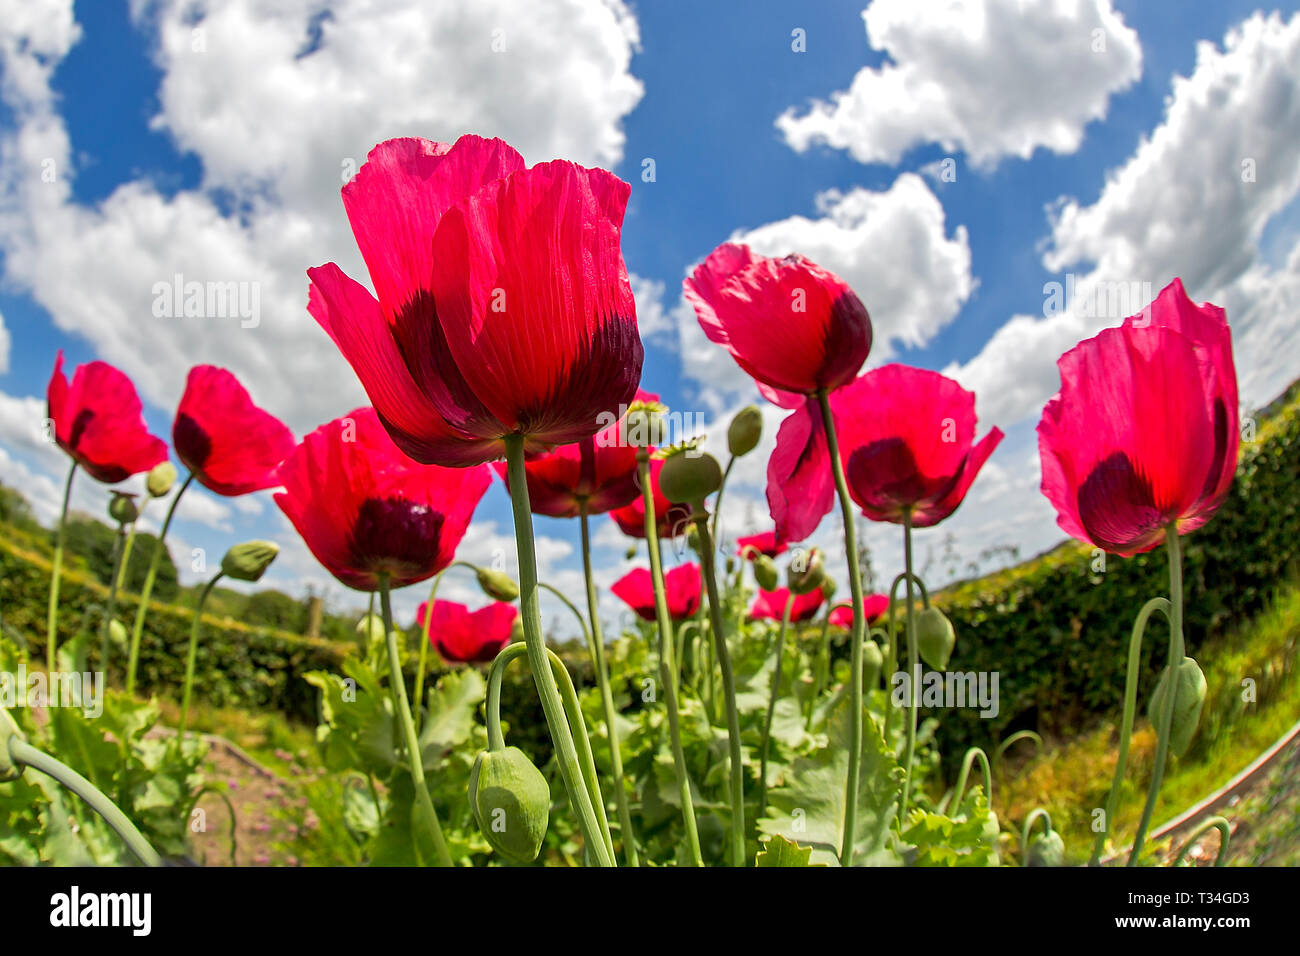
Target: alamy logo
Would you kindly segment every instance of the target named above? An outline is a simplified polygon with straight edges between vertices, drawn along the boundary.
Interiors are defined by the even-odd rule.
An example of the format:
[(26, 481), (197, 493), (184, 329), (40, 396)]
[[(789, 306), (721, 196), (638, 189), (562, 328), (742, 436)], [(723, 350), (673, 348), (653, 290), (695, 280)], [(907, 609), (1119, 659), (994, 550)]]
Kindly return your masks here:
[(98, 718), (103, 713), (103, 697), (104, 677), (102, 673), (56, 671), (49, 675), (41, 671), (27, 672), (25, 664), (21, 662), (16, 672), (0, 671), (0, 706), (7, 709), (52, 707), (81, 708), (87, 718)]
[(923, 673), (919, 662), (916, 667), (915, 678), (911, 679), (906, 671), (898, 671), (891, 678), (893, 705), (901, 708), (914, 696), (917, 705), (934, 709), (954, 709), (961, 708), (978, 709), (980, 718), (995, 718), (999, 712), (999, 672), (952, 672), (930, 671)]
[(148, 936), (151, 930), (151, 894), (146, 892), (120, 893), (81, 893), (77, 885), (73, 885), (68, 893), (56, 893), (51, 898), (50, 925), (54, 927), (131, 927), (134, 936)]
[(253, 281), (186, 281), (182, 274), (176, 273), (171, 282), (163, 281), (155, 283), (151, 290), (154, 296), (151, 313), (157, 318), (189, 318), (238, 319), (242, 329), (257, 328), (260, 323), (260, 283)]

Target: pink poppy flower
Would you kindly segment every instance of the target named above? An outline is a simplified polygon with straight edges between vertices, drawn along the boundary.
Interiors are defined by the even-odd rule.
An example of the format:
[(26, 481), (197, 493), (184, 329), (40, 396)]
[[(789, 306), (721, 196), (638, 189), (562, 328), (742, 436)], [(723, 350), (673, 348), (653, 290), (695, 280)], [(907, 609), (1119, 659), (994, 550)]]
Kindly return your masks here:
[[(750, 619), (782, 620), (790, 592), (785, 587), (772, 591), (760, 590), (750, 611)], [(818, 587), (809, 593), (795, 596), (790, 618), (791, 622), (807, 621), (815, 616), (825, 600), (824, 592)]]
[[(693, 563), (684, 563), (666, 572), (664, 576), (665, 595), (670, 617), (674, 620), (682, 620), (695, 616), (700, 606), (702, 581), (699, 566)], [(636, 614), (645, 620), (652, 621), (657, 618), (651, 571), (645, 568), (635, 568), (612, 585), (611, 591), (631, 607)]]
[[(890, 602), (887, 594), (871, 594), (864, 597), (864, 612), (868, 627), (872, 626), (879, 622), (887, 614)], [(829, 616), (829, 623), (833, 626), (845, 629), (851, 630), (853, 622), (853, 612), (851, 607), (841, 605), (832, 610)]]
[[(429, 626), (430, 642), (444, 660), (456, 662), (491, 662), (511, 640), (513, 624), (518, 614), (517, 607), (507, 602), (494, 602), (472, 612), (465, 605), (445, 600), (436, 600)], [(416, 620), (417, 627), (423, 629), (428, 608), (427, 601), (419, 605)]]
[(748, 536), (737, 538), (737, 555), (746, 560), (751, 560), (754, 556), (760, 554), (773, 559), (788, 550), (788, 544), (774, 531), (769, 531)]

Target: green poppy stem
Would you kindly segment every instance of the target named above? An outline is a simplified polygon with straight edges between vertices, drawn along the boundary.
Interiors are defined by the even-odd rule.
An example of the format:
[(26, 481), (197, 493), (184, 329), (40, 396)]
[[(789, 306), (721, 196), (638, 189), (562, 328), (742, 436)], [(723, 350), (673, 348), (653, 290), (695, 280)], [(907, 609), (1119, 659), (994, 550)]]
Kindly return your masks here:
[(1167, 758), (1178, 685), (1177, 669), (1185, 654), (1183, 630), (1183, 593), (1181, 543), (1176, 523), (1171, 523), (1166, 530), (1166, 542), (1169, 556), (1170, 596), (1169, 692), (1165, 694), (1164, 706), (1159, 718), (1156, 754), (1146, 800), (1127, 865), (1134, 866), (1138, 861), (1162, 783)]
[(164, 865), (162, 859), (123, 812), (98, 789), (85, 778), (55, 758), (37, 749), (15, 735), (9, 738), (8, 748), (10, 757), (14, 762), (44, 773), (78, 796), (106, 821), (143, 865), (156, 867)]
[(779, 696), (783, 666), (784, 642), (794, 603), (795, 595), (791, 593), (786, 602), (774, 653), (775, 664), (761, 747), (759, 793), (757, 817), (761, 818), (765, 812), (767, 795), (767, 771), (771, 731), (773, 723), (775, 707)]
[(905, 554), (906, 594), (906, 635), (908, 655), (908, 685), (909, 689), (908, 718), (904, 759), (905, 773), (899, 811), (900, 824), (905, 822), (910, 793), (917, 732), (919, 701), (919, 660), (917, 634), (916, 630), (912, 541), (912, 519), (910, 509), (905, 509), (903, 518)]
[(426, 607), (426, 613), (422, 628), (422, 636), (419, 654), (414, 692), (415, 710), (415, 722), (417, 734), (421, 731), (424, 706), (423, 690), (427, 671), (431, 621), (436, 598), (443, 575), (453, 567), (461, 566), (476, 572), (478, 570), (474, 565), (458, 560), (453, 562), (435, 576), (431, 585), (430, 594)]
[(853, 613), (850, 686), (851, 692), (851, 736), (846, 785), (842, 843), (840, 850), (840, 861), (843, 866), (851, 866), (853, 862), (861, 768), (861, 754), (864, 735), (864, 681), (863, 677), (865, 626), (864, 599), (853, 510), (840, 453), (837, 433), (828, 393), (822, 389), (817, 395), (827, 441), (833, 476), (841, 510)]
[(196, 606), (192, 623), (187, 653), (181, 710), (178, 726), (178, 737), (183, 738), (186, 729), (195, 669), (198, 638), (203, 608), (212, 590), (219, 580), (225, 575), (220, 570), (207, 584), (202, 591)]
[(584, 498), (580, 503), (580, 515), (581, 543), (590, 627), (589, 645), (605, 718), (610, 754), (611, 769), (622, 836), (624, 856), (628, 866), (639, 867), (637, 844), (624, 778), (619, 731), (616, 723), (617, 713), (614, 703), (605, 653), (603, 633), (598, 608), (598, 597), (593, 574), (587, 504)]
[(1138, 677), (1141, 664), (1141, 649), (1147, 623), (1152, 614), (1159, 611), (1169, 619), (1171, 611), (1171, 604), (1166, 598), (1158, 597), (1149, 600), (1141, 610), (1133, 625), (1129, 645), (1122, 721), (1118, 741), (1118, 755), (1111, 786), (1107, 796), (1104, 811), (1103, 827), (1097, 832), (1089, 862), (1092, 867), (1099, 864), (1104, 847), (1105, 840), (1112, 827), (1126, 768), (1135, 713)]
[(61, 570), (68, 510), (73, 480), (78, 466), (74, 459), (69, 469), (66, 479), (59, 522), (56, 534), (52, 566), (52, 573), (47, 614), (47, 670), (52, 675), (56, 668), (57, 631)]
[[(416, 806), (412, 808), (412, 828), (414, 833), (416, 823), (422, 817), (433, 847), (438, 866), (449, 867), (454, 866), (434, 807), (425, 780), (420, 747), (408, 701), (392, 617), (389, 582), (386, 574), (380, 574), (380, 601), (383, 618), (391, 684), (395, 699), (397, 716), (404, 736), (415, 794)], [(422, 859), (417, 838), (417, 857)]]
[(133, 695), (135, 691), (140, 645), (145, 618), (147, 614), (150, 598), (162, 556), (166, 549), (165, 540), (178, 505), (183, 495), (194, 479), (194, 474), (190, 473), (177, 491), (170, 504), (153, 550), (143, 587), (139, 596), (139, 601), (131, 635), (126, 680), (126, 692), (128, 696)]
[(129, 553), (130, 543), (134, 528), (133, 522), (129, 533), (124, 526), (119, 525), (117, 545), (107, 604), (100, 625), (100, 667), (103, 671), (105, 681), (107, 677), (110, 650), (110, 635), (111, 623), (114, 617), (118, 593), (123, 575), (123, 568)]
[[(675, 637), (667, 603), (648, 455), (644, 448), (637, 451), (640, 483), (644, 507), (644, 526), (650, 560), (659, 638), (660, 675), (663, 684), (670, 739), (690, 862), (692, 866), (703, 866), (690, 782), (681, 739), (677, 692), (676, 664), (674, 658)], [(702, 530), (707, 534), (707, 525)], [(703, 551), (703, 536), (700, 544)]]
[(528, 660), (555, 750), (556, 759), (589, 853), (599, 866), (616, 866), (603, 840), (595, 809), (583, 781), (576, 747), (557, 686), (547, 658), (547, 649), (541, 627), (535, 547), (525, 465), (523, 435), (513, 434), (504, 438), (519, 565), (520, 602)]
[(713, 633), (714, 647), (724, 695), (728, 730), (731, 802), (732, 806), (731, 863), (732, 867), (743, 867), (745, 862), (744, 781), (743, 757), (734, 676), (725, 632), (722, 621), (722, 606), (716, 579), (713, 541), (708, 528), (707, 515), (700, 515), (695, 518), (700, 539), (702, 572), (708, 595), (711, 628)]

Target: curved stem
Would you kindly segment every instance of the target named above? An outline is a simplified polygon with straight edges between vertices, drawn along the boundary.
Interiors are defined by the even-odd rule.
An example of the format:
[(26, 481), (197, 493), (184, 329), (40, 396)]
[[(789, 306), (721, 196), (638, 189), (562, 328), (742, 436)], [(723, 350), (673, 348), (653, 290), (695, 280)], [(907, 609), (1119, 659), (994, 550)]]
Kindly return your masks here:
[(125, 814), (88, 780), (55, 758), (33, 747), (15, 735), (9, 738), (8, 750), (13, 761), (44, 773), (78, 796), (106, 821), (142, 864), (148, 866), (163, 866), (162, 859)]
[(899, 812), (900, 823), (905, 821), (910, 794), (917, 730), (920, 674), (916, 628), (913, 585), (914, 581), (912, 550), (912, 521), (910, 509), (904, 509), (904, 529), (906, 589), (906, 631), (908, 654), (910, 700), (908, 704), (908, 720), (904, 758), (905, 772)]
[(183, 738), (186, 728), (196, 661), (197, 644), (203, 608), (210, 593), (219, 580), (225, 575), (220, 570), (207, 584), (201, 593), (194, 612), (187, 654), (181, 709), (177, 733), (179, 737)]
[[(407, 697), (392, 617), (389, 582), (386, 574), (380, 574), (380, 601), (383, 618), (390, 679), (395, 700), (397, 715), (404, 737), (415, 793), (415, 800), (426, 821), (438, 866), (449, 867), (453, 865), (425, 780), (420, 747)], [(412, 807), (412, 827), (414, 832), (418, 809)], [(418, 838), (415, 843), (417, 858), (423, 861)]]
[(950, 798), (944, 800), (940, 807), (940, 812), (945, 814), (950, 807), (955, 811), (959, 808), (965, 792), (970, 770), (977, 757), (980, 761), (984, 780), (986, 798), (991, 805), (992, 799), (992, 776), (990, 762), (986, 753), (980, 747), (970, 747), (964, 755), (959, 774)]
[(580, 516), (581, 542), (590, 626), (589, 646), (605, 719), (610, 756), (612, 780), (614, 786), (625, 859), (629, 866), (639, 866), (637, 843), (624, 779), (620, 740), (616, 722), (617, 712), (614, 704), (605, 654), (603, 633), (599, 615), (598, 598), (593, 575), (587, 502), (584, 498), (580, 503)]
[(743, 757), (734, 677), (725, 633), (722, 621), (722, 607), (715, 575), (715, 551), (705, 515), (700, 515), (695, 518), (701, 541), (702, 573), (707, 589), (715, 652), (724, 692), (728, 730), (732, 826), (730, 854), (732, 866), (743, 867), (746, 858), (745, 845)]
[(1135, 712), (1138, 675), (1141, 663), (1141, 648), (1147, 623), (1152, 614), (1159, 610), (1168, 619), (1170, 612), (1170, 603), (1166, 598), (1158, 597), (1149, 600), (1140, 611), (1133, 626), (1129, 643), (1123, 712), (1118, 742), (1118, 756), (1111, 787), (1108, 793), (1104, 810), (1103, 828), (1097, 832), (1088, 865), (1097, 865), (1100, 860), (1106, 837), (1111, 828), (1126, 767)]
[(1178, 685), (1178, 668), (1185, 654), (1182, 627), (1182, 578), (1181, 545), (1176, 523), (1171, 523), (1166, 532), (1166, 542), (1168, 549), (1170, 581), (1170, 638), (1168, 668), (1170, 679), (1163, 710), (1159, 717), (1158, 734), (1155, 761), (1144, 807), (1127, 865), (1132, 867), (1137, 863), (1163, 779)]
[(760, 819), (766, 810), (767, 785), (767, 768), (770, 744), (770, 737), (775, 708), (779, 694), (783, 665), (784, 642), (794, 602), (795, 594), (791, 593), (786, 602), (775, 648), (775, 665), (761, 746), (760, 767), (759, 798), (757, 815)]
[(1044, 836), (1052, 833), (1051, 817), (1046, 809), (1040, 807), (1032, 810), (1025, 820), (1021, 832), (1021, 848), (1022, 858), (1028, 846), (1034, 824), (1041, 819), (1043, 823)]
[(69, 469), (66, 479), (59, 522), (56, 532), (55, 547), (52, 562), (52, 572), (47, 613), (47, 669), (52, 677), (56, 667), (57, 629), (61, 570), (68, 510), (72, 485), (78, 465), (74, 459)]
[(846, 784), (842, 844), (840, 848), (840, 861), (843, 866), (852, 866), (857, 825), (857, 806), (860, 786), (861, 758), (864, 729), (863, 643), (865, 638), (865, 611), (854, 516), (840, 453), (837, 433), (828, 393), (822, 389), (817, 396), (826, 437), (833, 476), (841, 511), (853, 613), (850, 684), (851, 692), (851, 735)]
[(563, 711), (563, 704), (547, 659), (545, 642), (542, 632), (538, 594), (536, 556), (524, 458), (523, 435), (513, 433), (504, 439), (519, 566), (520, 604), (529, 664), (540, 699), (562, 778), (588, 849), (599, 866), (615, 866), (615, 862), (606, 849), (592, 802), (583, 781), (575, 743)]
[(1194, 829), (1180, 850), (1172, 865), (1177, 868), (1182, 862), (1192, 847), (1204, 833), (1211, 829), (1218, 829), (1220, 833), (1220, 842), (1217, 854), (1213, 866), (1218, 867), (1224, 865), (1229, 846), (1231, 833), (1229, 821), (1221, 816), (1214, 816), (1204, 821)]
[(1025, 729), (1014, 733), (1003, 740), (995, 750), (992, 762), (997, 765), (1010, 747), (1021, 740), (1032, 740), (1035, 744), (1035, 753), (1041, 752), (1043, 745), (1043, 741), (1040, 735), (1033, 731)]
[[(648, 455), (644, 449), (638, 449), (637, 456), (644, 511), (644, 528), (650, 560), (659, 639), (660, 675), (663, 684), (670, 739), (690, 862), (694, 866), (703, 866), (690, 782), (681, 739), (674, 655), (674, 636), (666, 596)], [(706, 551), (707, 524), (701, 524), (701, 551)]]
[(155, 544), (146, 576), (141, 592), (131, 636), (126, 679), (126, 692), (128, 696), (134, 694), (141, 638), (150, 598), (162, 555), (166, 551), (165, 540), (178, 505), (183, 495), (194, 479), (194, 474), (190, 473), (178, 489), (170, 504)]

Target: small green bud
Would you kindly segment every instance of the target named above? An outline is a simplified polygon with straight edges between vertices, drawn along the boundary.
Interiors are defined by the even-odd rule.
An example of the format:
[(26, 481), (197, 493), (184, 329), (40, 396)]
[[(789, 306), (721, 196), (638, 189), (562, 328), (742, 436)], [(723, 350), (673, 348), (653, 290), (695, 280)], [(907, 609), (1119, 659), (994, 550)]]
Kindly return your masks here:
[(883, 655), (879, 646), (874, 639), (867, 639), (862, 642), (864, 686), (869, 690), (875, 689), (883, 666)]
[(942, 671), (946, 666), (955, 645), (955, 633), (950, 620), (936, 607), (931, 606), (920, 611), (916, 618), (917, 640), (918, 650), (923, 661), (933, 669)]
[(692, 522), (687, 532), (687, 546), (698, 555), (700, 552), (700, 541), (698, 527)]
[(736, 560), (733, 555), (726, 558), (726, 572), (730, 575), (735, 573), (736, 569)]
[(160, 498), (168, 494), (177, 478), (177, 472), (175, 466), (169, 461), (165, 461), (152, 468), (146, 477), (146, 489), (151, 497)]
[(636, 401), (629, 405), (623, 424), (623, 436), (630, 447), (645, 449), (662, 445), (667, 437), (667, 428), (663, 417), (667, 410), (666, 406), (658, 402)]
[(697, 449), (675, 450), (667, 456), (659, 475), (659, 487), (671, 503), (700, 504), (707, 497), (718, 490), (722, 482), (722, 470), (716, 458)]
[(1060, 867), (1064, 865), (1065, 849), (1062, 837), (1055, 830), (1045, 833), (1038, 831), (1031, 837), (1025, 850), (1023, 864), (1027, 867)]
[(752, 562), (756, 581), (761, 589), (765, 591), (775, 591), (779, 582), (779, 572), (774, 561), (765, 555), (759, 554)]
[(738, 412), (731, 421), (727, 432), (728, 450), (733, 457), (740, 457), (746, 455), (756, 447), (762, 436), (762, 413), (756, 405), (749, 405)]
[(480, 587), (486, 595), (498, 601), (512, 601), (518, 598), (520, 592), (517, 583), (503, 572), (489, 568), (479, 567), (476, 571), (478, 582)]
[(135, 502), (136, 495), (113, 490), (108, 509), (109, 516), (120, 525), (132, 524), (139, 516), (140, 512)]
[[(1207, 690), (1206, 680), (1196, 660), (1185, 656), (1177, 669), (1176, 678), (1177, 689), (1170, 731), (1169, 750), (1175, 756), (1182, 756), (1188, 748), (1196, 733)], [(1165, 705), (1165, 696), (1168, 692), (1169, 670), (1167, 665), (1162, 671), (1148, 705), (1148, 717), (1157, 728)]]
[(468, 790), (470, 804), (482, 833), (494, 849), (512, 862), (527, 863), (535, 859), (539, 852), (549, 824), (550, 790), (547, 780), (518, 747), (507, 747), (502, 750), (481, 752), (471, 771)]
[(807, 550), (801, 549), (795, 552), (787, 569), (787, 580), (790, 591), (797, 595), (804, 595), (820, 588), (825, 580), (824, 562), (820, 549), (815, 547)]
[(837, 584), (835, 580), (829, 577), (824, 577), (821, 587), (824, 597), (828, 602), (832, 599), (837, 590)]
[(259, 580), (278, 554), (278, 546), (272, 542), (255, 540), (233, 546), (222, 559), (221, 568), (225, 575), (236, 580), (255, 582)]
[(628, 560), (633, 560), (637, 555), (638, 550), (636, 546), (629, 546), (625, 553), (625, 558)]
[(9, 746), (11, 738), (25, 740), (24, 736), (6, 709), (0, 707), (0, 783), (15, 780), (23, 774), (24, 767), (16, 762), (11, 756)]
[(516, 616), (512, 624), (511, 635), (511, 643), (519, 643), (526, 641), (526, 634), (521, 614)]
[(119, 647), (127, 647), (128, 633), (126, 628), (118, 619), (113, 619), (109, 622), (108, 631), (110, 640), (113, 645)]

